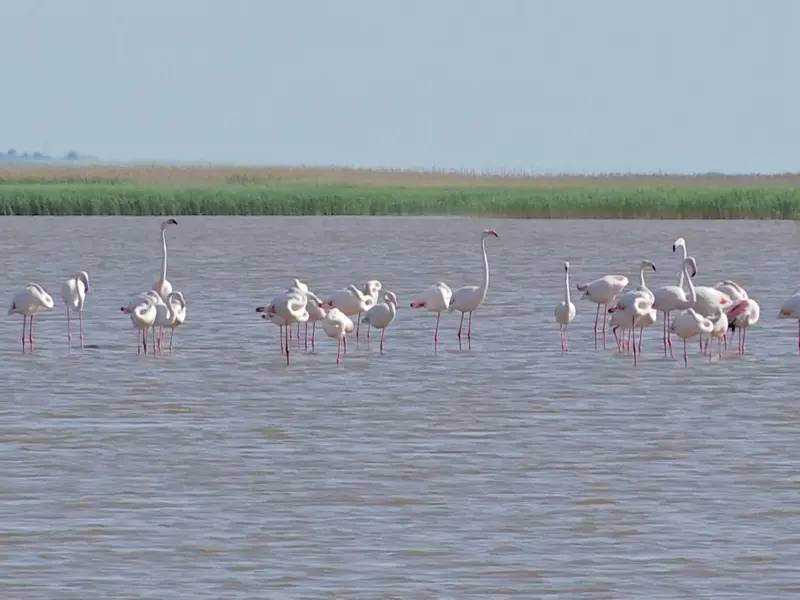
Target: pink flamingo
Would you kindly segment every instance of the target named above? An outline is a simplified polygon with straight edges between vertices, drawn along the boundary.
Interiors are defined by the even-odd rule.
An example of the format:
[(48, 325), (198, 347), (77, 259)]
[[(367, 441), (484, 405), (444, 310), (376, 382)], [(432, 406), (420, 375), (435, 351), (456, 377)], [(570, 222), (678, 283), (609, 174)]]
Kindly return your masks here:
[(438, 332), (441, 313), (448, 309), (452, 296), (452, 291), (448, 285), (443, 282), (437, 282), (429, 287), (422, 295), (419, 299), (411, 303), (410, 307), (416, 309), (423, 308), (430, 312), (436, 313), (437, 317), (434, 335), (434, 351), (436, 352), (438, 341)]

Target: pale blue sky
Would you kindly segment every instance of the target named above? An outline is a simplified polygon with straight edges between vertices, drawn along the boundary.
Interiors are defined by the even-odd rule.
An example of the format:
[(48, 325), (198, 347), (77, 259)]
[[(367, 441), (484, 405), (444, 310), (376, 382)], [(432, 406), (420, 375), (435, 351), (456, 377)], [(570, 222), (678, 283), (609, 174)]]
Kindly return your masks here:
[(776, 172), (800, 170), (800, 2), (793, 0), (401, 0), (135, 0), (0, 0), (0, 124), (0, 147), (59, 154), (71, 148), (106, 159), (210, 161), (262, 164), (329, 164), (361, 166), (521, 169), (545, 172), (668, 171)]

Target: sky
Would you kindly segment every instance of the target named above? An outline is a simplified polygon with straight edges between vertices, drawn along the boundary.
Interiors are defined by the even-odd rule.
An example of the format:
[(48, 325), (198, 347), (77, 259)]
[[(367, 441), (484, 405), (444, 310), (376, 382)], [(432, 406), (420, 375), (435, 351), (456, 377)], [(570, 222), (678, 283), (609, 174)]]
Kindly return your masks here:
[(673, 0), (666, 2), (635, 0), (341, 0), (0, 0), (0, 82), (0, 149), (61, 154), (72, 148), (104, 159), (366, 167), (519, 170), (539, 173), (676, 172), (800, 172), (800, 34), (800, 3), (795, 0)]

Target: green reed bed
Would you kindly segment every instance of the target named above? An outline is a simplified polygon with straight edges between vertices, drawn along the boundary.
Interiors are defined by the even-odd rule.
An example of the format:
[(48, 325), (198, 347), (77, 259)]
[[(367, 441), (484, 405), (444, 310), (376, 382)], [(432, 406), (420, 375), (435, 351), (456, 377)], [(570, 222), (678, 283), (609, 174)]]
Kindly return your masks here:
[(0, 215), (277, 215), (448, 215), (523, 218), (614, 218), (797, 219), (800, 215), (800, 188), (645, 188), (641, 189), (571, 188), (430, 188), (414, 187), (378, 188), (319, 185), (297, 185), (278, 187), (250, 185), (215, 187), (144, 186), (125, 184), (0, 184)]

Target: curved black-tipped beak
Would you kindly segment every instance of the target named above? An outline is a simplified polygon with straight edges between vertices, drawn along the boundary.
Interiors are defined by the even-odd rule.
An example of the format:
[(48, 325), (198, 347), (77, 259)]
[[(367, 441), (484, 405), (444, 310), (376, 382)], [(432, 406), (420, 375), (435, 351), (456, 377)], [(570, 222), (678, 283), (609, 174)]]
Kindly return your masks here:
[(564, 269), (565, 267), (565, 272), (568, 272), (569, 270), (569, 268), (565, 266)]
[(656, 266), (654, 265), (652, 265), (652, 270), (655, 271), (656, 271)]
[(691, 277), (693, 278), (697, 275), (697, 271), (693, 269), (693, 271)]
[(673, 244), (672, 249), (673, 252), (677, 251), (676, 250), (676, 246), (677, 245)]
[(179, 223), (174, 219), (170, 219), (169, 223), (174, 224), (172, 225), (176, 225)]

